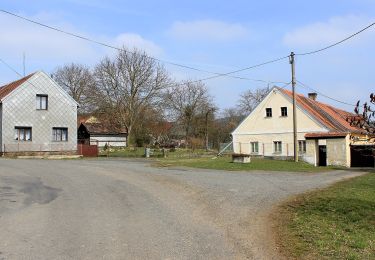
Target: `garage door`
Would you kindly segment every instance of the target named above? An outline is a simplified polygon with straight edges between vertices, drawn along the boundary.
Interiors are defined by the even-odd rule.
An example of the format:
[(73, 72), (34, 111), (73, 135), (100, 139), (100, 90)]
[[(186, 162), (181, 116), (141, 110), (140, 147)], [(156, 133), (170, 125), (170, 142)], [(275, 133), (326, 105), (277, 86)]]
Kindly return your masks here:
[(372, 145), (365, 145), (361, 146), (357, 145), (353, 145), (352, 147), (351, 145), (351, 167), (374, 167), (374, 155), (375, 147)]

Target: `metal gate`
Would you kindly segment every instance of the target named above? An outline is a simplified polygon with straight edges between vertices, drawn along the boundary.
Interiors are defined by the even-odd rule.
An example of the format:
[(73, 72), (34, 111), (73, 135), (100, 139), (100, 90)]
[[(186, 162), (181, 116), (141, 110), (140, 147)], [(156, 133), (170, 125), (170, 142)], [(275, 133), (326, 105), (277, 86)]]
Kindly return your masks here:
[(78, 144), (78, 154), (87, 157), (97, 157), (99, 153), (97, 145), (92, 145)]
[(351, 151), (351, 167), (374, 167), (374, 149), (375, 147), (372, 145), (353, 145), (350, 147)]

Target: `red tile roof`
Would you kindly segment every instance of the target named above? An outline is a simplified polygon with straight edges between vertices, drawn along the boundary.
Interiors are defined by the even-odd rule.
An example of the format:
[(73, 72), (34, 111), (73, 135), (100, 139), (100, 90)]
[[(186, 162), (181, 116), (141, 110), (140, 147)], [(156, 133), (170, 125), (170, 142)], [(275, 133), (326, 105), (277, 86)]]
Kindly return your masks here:
[(10, 83), (1, 87), (0, 88), (0, 101), (14, 90), (25, 82), (35, 74), (36, 73), (33, 73), (20, 79), (16, 81)]
[[(355, 116), (355, 114), (336, 108), (331, 106), (306, 97), (300, 94), (296, 94), (296, 99), (297, 105), (301, 107), (326, 128), (328, 129), (331, 134), (339, 134), (357, 132), (363, 132), (363, 129), (353, 126), (351, 126), (347, 119), (349, 117)], [(292, 98), (292, 92), (288, 90), (282, 89), (278, 89), (290, 98)]]

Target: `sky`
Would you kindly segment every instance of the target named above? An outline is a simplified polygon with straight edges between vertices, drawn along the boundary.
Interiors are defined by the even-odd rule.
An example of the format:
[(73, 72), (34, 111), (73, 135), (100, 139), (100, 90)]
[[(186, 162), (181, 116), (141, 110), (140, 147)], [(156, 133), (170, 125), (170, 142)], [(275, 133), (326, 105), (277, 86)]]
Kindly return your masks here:
[[(313, 1), (285, 0), (281, 1), (271, 0), (256, 1), (250, 0), (207, 0), (171, 1), (167, 0), (149, 1), (140, 0), (134, 1), (65, 0), (41, 1), (2, 0), (0, 5), (1, 9), (77, 34), (118, 47), (136, 48), (144, 50), (151, 56), (164, 61), (180, 64), (218, 73), (225, 73), (289, 55), (291, 51), (301, 53), (315, 50), (336, 42), (375, 22), (375, 0), (317, 0)], [(296, 79), (305, 85), (297, 84), (296, 91), (303, 94), (313, 91), (306, 86), (318, 92), (318, 100), (352, 112), (354, 107), (334, 100), (354, 105), (358, 100), (367, 101), (370, 93), (374, 91), (375, 83), (375, 25), (357, 36), (337, 46), (316, 54), (296, 57)], [(116, 51), (37, 26), (0, 12), (0, 58), (23, 75), (23, 55), (25, 54), (26, 74), (41, 70), (51, 74), (59, 67), (73, 62), (83, 64), (92, 68), (106, 56), (113, 57)], [(219, 108), (223, 109), (236, 106), (240, 94), (247, 90), (282, 84), (273, 82), (291, 82), (291, 70), (288, 58), (278, 62), (233, 74), (249, 80), (222, 77), (204, 81)], [(175, 80), (196, 80), (209, 77), (214, 74), (185, 69), (164, 62), (166, 68)], [(19, 78), (17, 74), (0, 62), (0, 84), (2, 85)]]

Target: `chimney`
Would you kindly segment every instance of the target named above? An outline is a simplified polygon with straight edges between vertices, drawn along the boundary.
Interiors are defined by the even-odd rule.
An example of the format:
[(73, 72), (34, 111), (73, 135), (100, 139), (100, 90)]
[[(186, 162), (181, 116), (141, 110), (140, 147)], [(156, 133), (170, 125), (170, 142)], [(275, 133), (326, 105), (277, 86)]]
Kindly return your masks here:
[(309, 98), (315, 101), (317, 98), (317, 93), (313, 92), (315, 93), (308, 93), (308, 98)]

